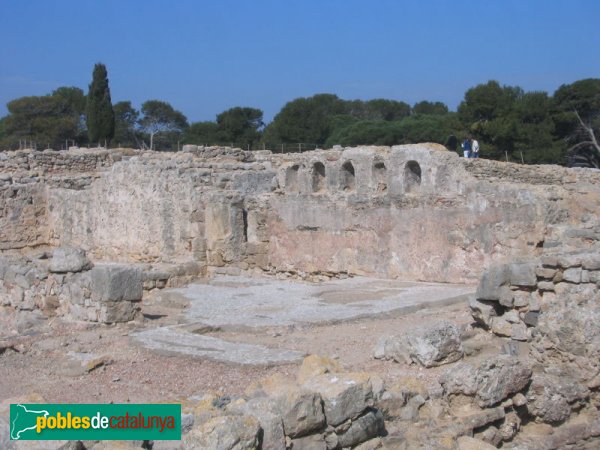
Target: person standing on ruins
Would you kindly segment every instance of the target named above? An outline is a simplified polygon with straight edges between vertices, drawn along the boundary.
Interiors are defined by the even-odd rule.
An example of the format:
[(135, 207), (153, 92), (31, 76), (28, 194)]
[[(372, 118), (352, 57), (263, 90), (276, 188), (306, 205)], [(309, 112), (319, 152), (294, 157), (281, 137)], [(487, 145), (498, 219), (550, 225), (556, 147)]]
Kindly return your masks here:
[(466, 158), (470, 158), (471, 156), (471, 141), (469, 137), (466, 137), (463, 141), (461, 145), (462, 148), (464, 153), (464, 157)]
[(477, 140), (473, 138), (471, 146), (472, 150), (472, 158), (478, 158), (479, 152), (479, 144)]

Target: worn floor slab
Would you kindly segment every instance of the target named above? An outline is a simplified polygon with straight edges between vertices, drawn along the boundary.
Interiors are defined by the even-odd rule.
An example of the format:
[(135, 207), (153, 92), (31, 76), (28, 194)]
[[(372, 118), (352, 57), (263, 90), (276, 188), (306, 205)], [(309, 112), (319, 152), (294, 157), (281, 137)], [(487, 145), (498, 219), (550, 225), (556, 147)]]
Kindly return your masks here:
[(467, 285), (408, 282), (360, 277), (332, 281), (319, 284), (278, 280), (269, 278), (229, 277), (222, 276), (211, 280), (204, 284), (191, 284), (175, 291), (191, 301), (186, 314), (189, 322), (199, 322), (216, 327), (262, 327), (287, 326), (296, 324), (332, 322), (376, 315), (411, 308), (430, 307), (440, 303), (447, 304), (450, 299), (474, 292), (474, 287)]
[(203, 283), (191, 284), (184, 288), (165, 290), (162, 297), (175, 296), (189, 305), (184, 312), (185, 324), (147, 330), (136, 335), (136, 339), (148, 348), (170, 352), (175, 352), (222, 361), (243, 364), (272, 364), (289, 362), (300, 359), (303, 355), (299, 352), (282, 349), (271, 349), (264, 346), (230, 342), (201, 334), (201, 328), (228, 330), (257, 330), (311, 324), (324, 324), (369, 317), (396, 314), (463, 301), (475, 288), (469, 285), (408, 282), (360, 277), (332, 281), (319, 284), (278, 280), (273, 278), (256, 278), (240, 276), (218, 276)]
[(166, 327), (162, 327), (145, 331), (136, 335), (136, 339), (148, 348), (159, 351), (180, 353), (225, 362), (241, 364), (266, 365), (287, 363), (300, 360), (305, 356), (300, 352), (289, 350), (271, 349), (265, 346), (230, 342), (216, 338), (193, 333), (181, 329)]

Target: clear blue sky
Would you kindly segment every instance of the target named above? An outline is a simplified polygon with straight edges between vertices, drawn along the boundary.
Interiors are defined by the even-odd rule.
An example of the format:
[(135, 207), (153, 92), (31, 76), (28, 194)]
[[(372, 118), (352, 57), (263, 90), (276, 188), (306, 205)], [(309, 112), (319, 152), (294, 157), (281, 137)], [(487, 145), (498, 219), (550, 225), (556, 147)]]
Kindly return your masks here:
[(236, 105), (261, 108), (269, 121), (288, 100), (317, 93), (334, 93), (345, 99), (389, 98), (414, 103), (421, 100), (442, 101), (454, 110), (468, 88), (492, 79), (529, 90), (553, 91), (562, 84), (589, 77), (600, 77), (600, 0), (481, 0), (465, 1), (319, 0), (223, 0), (219, 1), (163, 0), (0, 0), (0, 115), (6, 114), (6, 102), (19, 96), (47, 94), (59, 86), (77, 86), (87, 92), (94, 63), (103, 61), (107, 65), (113, 102), (130, 99), (137, 108), (147, 99), (164, 99), (186, 115), (190, 121), (214, 120), (216, 114)]

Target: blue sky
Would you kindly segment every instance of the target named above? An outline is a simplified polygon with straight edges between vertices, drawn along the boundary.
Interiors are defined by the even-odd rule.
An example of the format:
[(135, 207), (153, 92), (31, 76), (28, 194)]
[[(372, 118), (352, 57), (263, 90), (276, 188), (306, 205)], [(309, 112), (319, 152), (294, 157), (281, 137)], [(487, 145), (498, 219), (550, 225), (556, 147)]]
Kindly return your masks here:
[(308, 0), (235, 0), (210, 1), (176, 0), (0, 0), (0, 115), (5, 115), (7, 101), (25, 95), (46, 95), (59, 86), (77, 86), (87, 91), (94, 63), (101, 62), (107, 65), (113, 102), (130, 99), (137, 108), (147, 99), (164, 99), (186, 115), (190, 122), (215, 119), (216, 114), (236, 105), (261, 108), (269, 121), (288, 100), (317, 93), (334, 93), (345, 99), (389, 98), (414, 103), (421, 100), (442, 101), (454, 110), (468, 88), (492, 79), (529, 90), (553, 91), (561, 85), (583, 78), (600, 77), (600, 3), (596, 0), (480, 0), (476, 1)]

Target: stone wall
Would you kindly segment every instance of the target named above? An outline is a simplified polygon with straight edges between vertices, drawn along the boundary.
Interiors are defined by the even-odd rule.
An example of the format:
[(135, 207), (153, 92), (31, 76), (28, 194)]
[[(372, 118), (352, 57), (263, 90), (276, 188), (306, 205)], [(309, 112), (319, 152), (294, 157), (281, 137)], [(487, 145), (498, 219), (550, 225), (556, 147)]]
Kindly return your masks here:
[[(492, 266), (484, 273), (475, 296), (470, 302), (473, 317), (480, 324), (499, 336), (509, 337), (514, 340), (532, 342), (534, 356), (542, 363), (553, 357), (563, 358), (582, 382), (600, 385), (598, 374), (600, 370), (600, 304), (600, 251), (587, 251), (547, 254), (533, 261)], [(570, 355), (567, 359), (558, 355)]]
[[(306, 272), (322, 271), (335, 273), (346, 270), (352, 273), (436, 281), (474, 281), (488, 265), (495, 261), (505, 261), (519, 255), (534, 255), (540, 252), (550, 231), (578, 220), (580, 215), (593, 211), (598, 205), (598, 175), (587, 178), (572, 170), (557, 168), (522, 169), (523, 175), (516, 176), (517, 170), (507, 170), (503, 162), (464, 160), (433, 145), (374, 147), (274, 156), (278, 167), (278, 184), (285, 195), (270, 198), (270, 263), (279, 270)], [(591, 185), (596, 197), (573, 199), (578, 186)], [(538, 174), (535, 184), (524, 184)]]
[(353, 148), (290, 154), (186, 146), (185, 152), (173, 153), (92, 150), (63, 152), (13, 153), (4, 159), (0, 190), (0, 245), (2, 249), (68, 245), (84, 248), (94, 260), (129, 262), (201, 263), (208, 270), (225, 266), (284, 273), (300, 277), (332, 276), (345, 273), (434, 281), (475, 281), (490, 263), (507, 261), (518, 255), (534, 256), (585, 222), (578, 239), (585, 239), (586, 230), (599, 224), (599, 179), (598, 172), (551, 167), (528, 167), (483, 160), (465, 160), (437, 145), (426, 144), (409, 146)]
[(28, 325), (35, 324), (36, 320), (56, 316), (64, 317), (69, 320), (110, 323), (131, 321), (136, 318), (143, 295), (156, 289), (179, 286), (199, 277), (202, 268), (199, 264), (169, 265), (99, 263), (93, 264), (82, 249), (69, 247), (60, 247), (51, 252), (42, 251), (25, 256), (13, 253), (6, 253), (0, 256), (0, 306), (7, 306), (21, 313), (16, 323), (18, 333), (28, 332)]
[[(98, 170), (109, 167), (117, 161), (121, 160), (123, 151), (119, 149), (114, 150), (98, 149), (81, 149), (77, 148), (69, 151), (59, 151), (49, 150), (39, 151), (25, 150), (4, 152), (0, 153), (0, 172), (33, 171), (39, 176), (55, 173), (66, 172), (89, 172)], [(131, 153), (131, 149), (124, 149), (125, 153)]]

